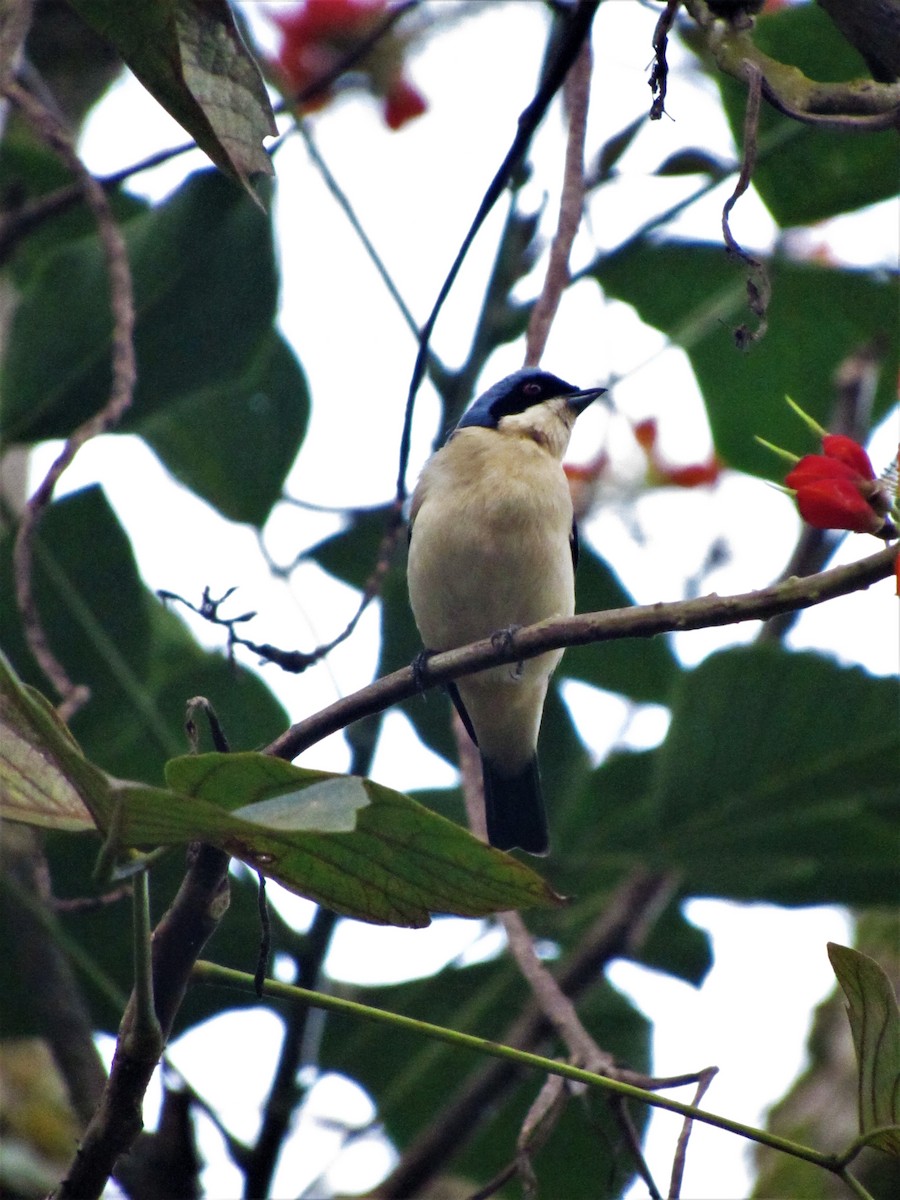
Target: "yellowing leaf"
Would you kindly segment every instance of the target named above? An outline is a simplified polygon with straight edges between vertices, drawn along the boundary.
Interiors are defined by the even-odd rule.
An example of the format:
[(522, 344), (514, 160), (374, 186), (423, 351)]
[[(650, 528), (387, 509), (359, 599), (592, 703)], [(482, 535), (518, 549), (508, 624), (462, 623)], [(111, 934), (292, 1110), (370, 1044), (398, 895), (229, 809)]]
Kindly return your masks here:
[(83, 759), (69, 732), (44, 697), (18, 680), (7, 659), (0, 652), (0, 817), (49, 828), (76, 831), (96, 828), (90, 810), (84, 802), (70, 770), (73, 759)]

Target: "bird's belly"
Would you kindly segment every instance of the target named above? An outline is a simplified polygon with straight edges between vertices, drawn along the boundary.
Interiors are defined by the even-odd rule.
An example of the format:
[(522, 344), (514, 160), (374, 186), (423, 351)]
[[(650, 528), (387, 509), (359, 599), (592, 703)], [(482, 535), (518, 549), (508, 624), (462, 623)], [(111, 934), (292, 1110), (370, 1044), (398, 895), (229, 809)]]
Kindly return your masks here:
[[(416, 620), (426, 646), (431, 650), (451, 649), (515, 626), (525, 626), (553, 616), (567, 616), (574, 612), (574, 582), (567, 527), (559, 519), (548, 523), (522, 513), (479, 513), (479, 521), (448, 520), (438, 506), (425, 506), (417, 518), (410, 549), (408, 574), (410, 598)], [(525, 676), (549, 675), (561, 656), (555, 651), (525, 663)], [(523, 676), (507, 665), (489, 672), (491, 677), (512, 683)]]

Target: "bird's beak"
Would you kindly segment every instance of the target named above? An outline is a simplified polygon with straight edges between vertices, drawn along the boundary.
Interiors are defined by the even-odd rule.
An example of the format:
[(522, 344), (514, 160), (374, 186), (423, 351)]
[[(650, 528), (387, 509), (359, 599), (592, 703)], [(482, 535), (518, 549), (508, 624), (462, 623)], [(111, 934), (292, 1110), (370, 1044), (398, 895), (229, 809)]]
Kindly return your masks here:
[(576, 416), (580, 415), (594, 400), (606, 393), (607, 389), (602, 387), (597, 387), (578, 391), (566, 396), (566, 401), (570, 408), (575, 412)]

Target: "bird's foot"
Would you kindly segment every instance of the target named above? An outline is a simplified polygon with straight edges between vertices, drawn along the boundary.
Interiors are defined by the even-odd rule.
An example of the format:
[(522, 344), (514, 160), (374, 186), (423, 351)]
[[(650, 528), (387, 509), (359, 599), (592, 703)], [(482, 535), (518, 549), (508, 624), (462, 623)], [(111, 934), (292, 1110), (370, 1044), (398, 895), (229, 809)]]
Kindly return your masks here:
[[(494, 632), (491, 636), (491, 643), (496, 650), (509, 651), (513, 646), (516, 633), (523, 627), (520, 625), (511, 625), (503, 629)], [(513, 678), (520, 678), (524, 670), (524, 661), (520, 660), (514, 667), (511, 673)]]
[(411, 665), (414, 682), (418, 691), (422, 692), (428, 687), (430, 674), (428, 666), (428, 661), (434, 652), (424, 648), (415, 658)]

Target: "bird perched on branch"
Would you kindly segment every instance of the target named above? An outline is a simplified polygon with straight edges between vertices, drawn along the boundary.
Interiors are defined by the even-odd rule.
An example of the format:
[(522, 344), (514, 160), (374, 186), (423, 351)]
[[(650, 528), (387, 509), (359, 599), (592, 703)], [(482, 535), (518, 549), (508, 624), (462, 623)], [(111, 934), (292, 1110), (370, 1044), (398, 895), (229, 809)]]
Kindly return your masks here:
[[(446, 444), (425, 464), (411, 504), (408, 579), (411, 606), (427, 652), (448, 650), (548, 618), (573, 615), (577, 541), (572, 504), (562, 462), (576, 418), (606, 389), (598, 387), (582, 390), (545, 371), (527, 367), (505, 378), (480, 396), (462, 417)], [(558, 649), (516, 664), (507, 664), (464, 677), (449, 685), (450, 696), (481, 754), (489, 843), (501, 849), (519, 848), (536, 855), (548, 851), (547, 825), (535, 752), (549, 677), (563, 655)]]

